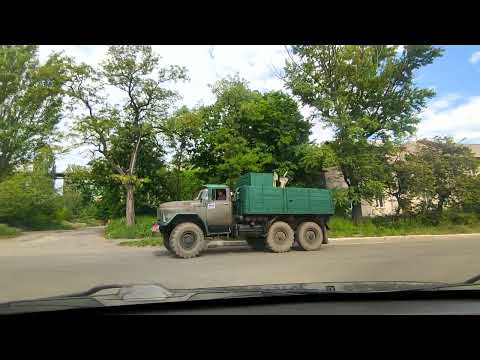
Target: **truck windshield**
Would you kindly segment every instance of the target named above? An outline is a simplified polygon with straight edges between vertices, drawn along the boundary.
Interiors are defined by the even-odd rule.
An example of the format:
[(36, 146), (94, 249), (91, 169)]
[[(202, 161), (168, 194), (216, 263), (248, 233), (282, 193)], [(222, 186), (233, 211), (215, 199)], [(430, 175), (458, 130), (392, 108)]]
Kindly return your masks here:
[(197, 194), (196, 200), (207, 199), (208, 195), (208, 191), (207, 189), (203, 189), (201, 190), (200, 191), (198, 195)]

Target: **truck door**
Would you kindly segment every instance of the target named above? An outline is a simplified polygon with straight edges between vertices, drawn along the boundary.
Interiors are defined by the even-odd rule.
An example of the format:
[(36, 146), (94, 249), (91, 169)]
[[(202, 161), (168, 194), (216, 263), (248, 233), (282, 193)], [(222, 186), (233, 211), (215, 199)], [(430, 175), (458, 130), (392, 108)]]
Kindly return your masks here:
[(209, 200), (207, 206), (207, 224), (209, 232), (214, 233), (225, 233), (230, 232), (232, 221), (232, 209), (230, 192), (228, 188), (212, 188), (209, 192)]

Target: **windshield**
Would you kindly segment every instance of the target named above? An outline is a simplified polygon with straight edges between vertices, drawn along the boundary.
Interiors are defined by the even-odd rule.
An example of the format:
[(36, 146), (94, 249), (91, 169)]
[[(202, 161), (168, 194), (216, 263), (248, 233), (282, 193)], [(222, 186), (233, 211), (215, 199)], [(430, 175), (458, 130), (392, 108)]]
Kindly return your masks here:
[[(156, 46), (144, 45), (84, 46), (0, 45), (0, 205), (0, 303), (75, 293), (106, 284), (157, 284), (176, 289), (189, 289), (280, 284), (310, 284), (345, 282), (384, 282), (380, 289), (398, 289), (397, 282), (457, 284), (480, 273), (480, 52), (479, 46), (404, 45)], [(341, 288), (356, 292), (355, 285)]]
[(196, 198), (196, 200), (202, 200), (202, 199), (204, 200), (208, 198), (208, 189), (201, 189)]

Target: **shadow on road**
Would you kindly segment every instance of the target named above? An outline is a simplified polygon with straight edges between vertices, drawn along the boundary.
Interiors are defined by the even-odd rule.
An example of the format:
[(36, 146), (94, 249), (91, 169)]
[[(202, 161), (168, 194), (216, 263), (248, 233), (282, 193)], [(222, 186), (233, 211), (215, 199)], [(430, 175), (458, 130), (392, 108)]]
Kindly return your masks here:
[[(256, 253), (273, 254), (269, 251), (258, 250), (254, 250), (247, 246), (220, 246), (218, 247), (212, 247), (205, 250), (199, 255), (202, 256), (224, 255), (229, 254), (243, 254), (241, 253), (250, 254)], [(166, 250), (156, 250), (152, 253), (156, 256), (160, 257), (177, 258), (177, 256), (173, 254)], [(298, 246), (292, 247), (292, 251), (304, 251)]]

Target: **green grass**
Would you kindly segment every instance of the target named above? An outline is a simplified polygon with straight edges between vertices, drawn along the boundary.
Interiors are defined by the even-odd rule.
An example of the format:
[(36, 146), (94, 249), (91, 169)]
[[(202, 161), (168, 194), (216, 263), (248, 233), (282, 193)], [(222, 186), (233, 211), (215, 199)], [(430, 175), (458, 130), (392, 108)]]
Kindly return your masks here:
[(399, 219), (395, 221), (388, 219), (371, 219), (367, 218), (363, 219), (362, 223), (358, 225), (354, 225), (351, 220), (340, 217), (332, 217), (329, 223), (329, 237), (333, 238), (344, 237), (379, 236), (413, 235), (444, 234), (473, 233), (480, 232), (480, 221), (464, 224), (456, 224), (445, 221), (437, 225), (426, 224), (414, 219)]
[(0, 238), (8, 238), (18, 236), (21, 234), (21, 230), (17, 228), (11, 227), (5, 224), (0, 224)]
[(127, 239), (148, 238), (152, 237), (151, 226), (156, 220), (154, 216), (137, 216), (135, 225), (133, 227), (127, 228), (125, 218), (111, 219), (108, 223), (105, 230), (106, 237), (110, 239)]
[(155, 246), (159, 246), (163, 245), (163, 240), (161, 236), (157, 237), (153, 237), (145, 238), (140, 240), (128, 241), (121, 242), (119, 245), (124, 246), (138, 247)]

